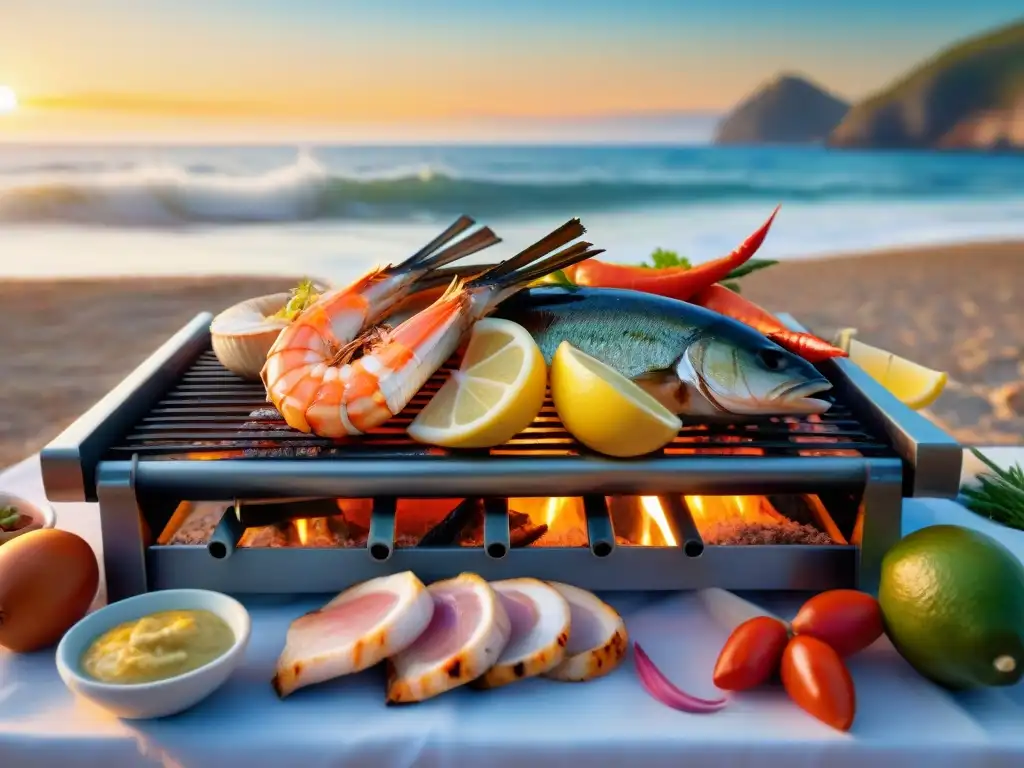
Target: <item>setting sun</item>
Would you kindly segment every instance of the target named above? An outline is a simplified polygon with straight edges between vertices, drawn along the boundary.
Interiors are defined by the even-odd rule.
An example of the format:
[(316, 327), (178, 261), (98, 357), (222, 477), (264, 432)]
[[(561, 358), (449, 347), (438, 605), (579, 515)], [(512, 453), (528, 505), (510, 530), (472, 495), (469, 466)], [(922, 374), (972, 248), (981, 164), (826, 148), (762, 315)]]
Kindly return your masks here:
[(3, 114), (15, 111), (18, 106), (18, 99), (14, 90), (7, 86), (0, 85), (0, 114)]

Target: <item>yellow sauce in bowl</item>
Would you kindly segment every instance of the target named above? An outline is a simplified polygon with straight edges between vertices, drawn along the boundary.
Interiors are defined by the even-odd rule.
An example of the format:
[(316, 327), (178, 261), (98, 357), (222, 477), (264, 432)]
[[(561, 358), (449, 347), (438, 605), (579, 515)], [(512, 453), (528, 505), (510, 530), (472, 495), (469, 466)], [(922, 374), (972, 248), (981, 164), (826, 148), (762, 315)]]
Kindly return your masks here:
[(230, 626), (216, 614), (203, 610), (176, 610), (160, 612), (121, 624), (99, 636), (84, 653), (81, 664), (85, 672), (97, 681), (116, 684), (137, 684), (166, 680), (197, 669), (225, 654), (234, 644), (236, 639)]

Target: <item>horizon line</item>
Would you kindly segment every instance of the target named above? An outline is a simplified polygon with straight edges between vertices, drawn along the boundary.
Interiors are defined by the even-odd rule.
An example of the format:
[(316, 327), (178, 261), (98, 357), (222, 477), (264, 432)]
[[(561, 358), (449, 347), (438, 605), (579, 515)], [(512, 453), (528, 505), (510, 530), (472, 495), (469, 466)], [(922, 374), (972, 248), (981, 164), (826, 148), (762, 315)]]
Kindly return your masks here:
[(53, 112), (133, 115), (165, 119), (187, 117), (220, 120), (227, 118), (244, 119), (262, 122), (289, 118), (340, 125), (362, 125), (408, 123), (443, 123), (485, 121), (554, 121), (558, 122), (720, 116), (733, 107), (714, 107), (607, 110), (586, 113), (498, 112), (456, 112), (449, 114), (432, 114), (397, 116), (378, 116), (368, 115), (346, 116), (269, 102), (227, 101), (156, 96), (134, 93), (81, 92), (64, 94), (20, 95), (20, 110), (25, 114)]

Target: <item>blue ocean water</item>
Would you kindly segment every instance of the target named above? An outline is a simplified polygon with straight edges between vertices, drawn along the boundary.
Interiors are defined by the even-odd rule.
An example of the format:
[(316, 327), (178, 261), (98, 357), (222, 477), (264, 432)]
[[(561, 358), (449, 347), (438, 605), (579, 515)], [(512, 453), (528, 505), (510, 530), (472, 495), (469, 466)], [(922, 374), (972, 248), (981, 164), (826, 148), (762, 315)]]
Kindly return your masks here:
[(467, 213), (492, 224), (513, 248), (573, 215), (583, 218), (595, 243), (616, 251), (620, 260), (638, 260), (655, 247), (675, 248), (700, 262), (734, 246), (780, 202), (784, 206), (767, 247), (776, 258), (791, 258), (899, 245), (1024, 237), (1024, 155), (834, 151), (822, 147), (748, 148), (631, 146), (145, 147), (46, 147), (4, 146), (0, 148), (0, 275), (179, 273), (345, 273), (365, 267), (368, 261), (396, 258), (458, 214)]

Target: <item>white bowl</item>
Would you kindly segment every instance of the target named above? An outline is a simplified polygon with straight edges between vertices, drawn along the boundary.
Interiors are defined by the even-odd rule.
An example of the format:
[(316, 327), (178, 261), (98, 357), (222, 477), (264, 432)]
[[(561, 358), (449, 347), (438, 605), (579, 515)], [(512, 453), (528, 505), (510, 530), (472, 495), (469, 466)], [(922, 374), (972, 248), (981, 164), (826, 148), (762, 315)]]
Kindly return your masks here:
[(223, 366), (243, 379), (257, 380), (271, 348), (282, 330), (288, 325), (287, 321), (268, 317), (284, 307), (292, 295), (286, 292), (253, 298), (236, 304), (217, 315), (211, 323), (211, 344), (217, 358)]
[(10, 505), (16, 507), (21, 514), (29, 515), (32, 519), (29, 524), (17, 530), (6, 532), (0, 532), (0, 545), (10, 540), (30, 531), (55, 527), (56, 517), (53, 507), (46, 503), (33, 502), (6, 492), (0, 492), (0, 508)]
[[(59, 674), (69, 689), (123, 719), (146, 719), (163, 717), (179, 713), (197, 704), (218, 689), (228, 678), (243, 658), (251, 633), (251, 619), (246, 609), (235, 599), (217, 592), (203, 590), (181, 589), (146, 593), (111, 604), (83, 618), (66, 633), (56, 649), (56, 661)], [(125, 685), (99, 682), (85, 674), (81, 667), (82, 656), (96, 638), (117, 625), (155, 613), (170, 610), (207, 610), (225, 620), (235, 634), (235, 643), (226, 653), (202, 667), (175, 677), (155, 682)]]

